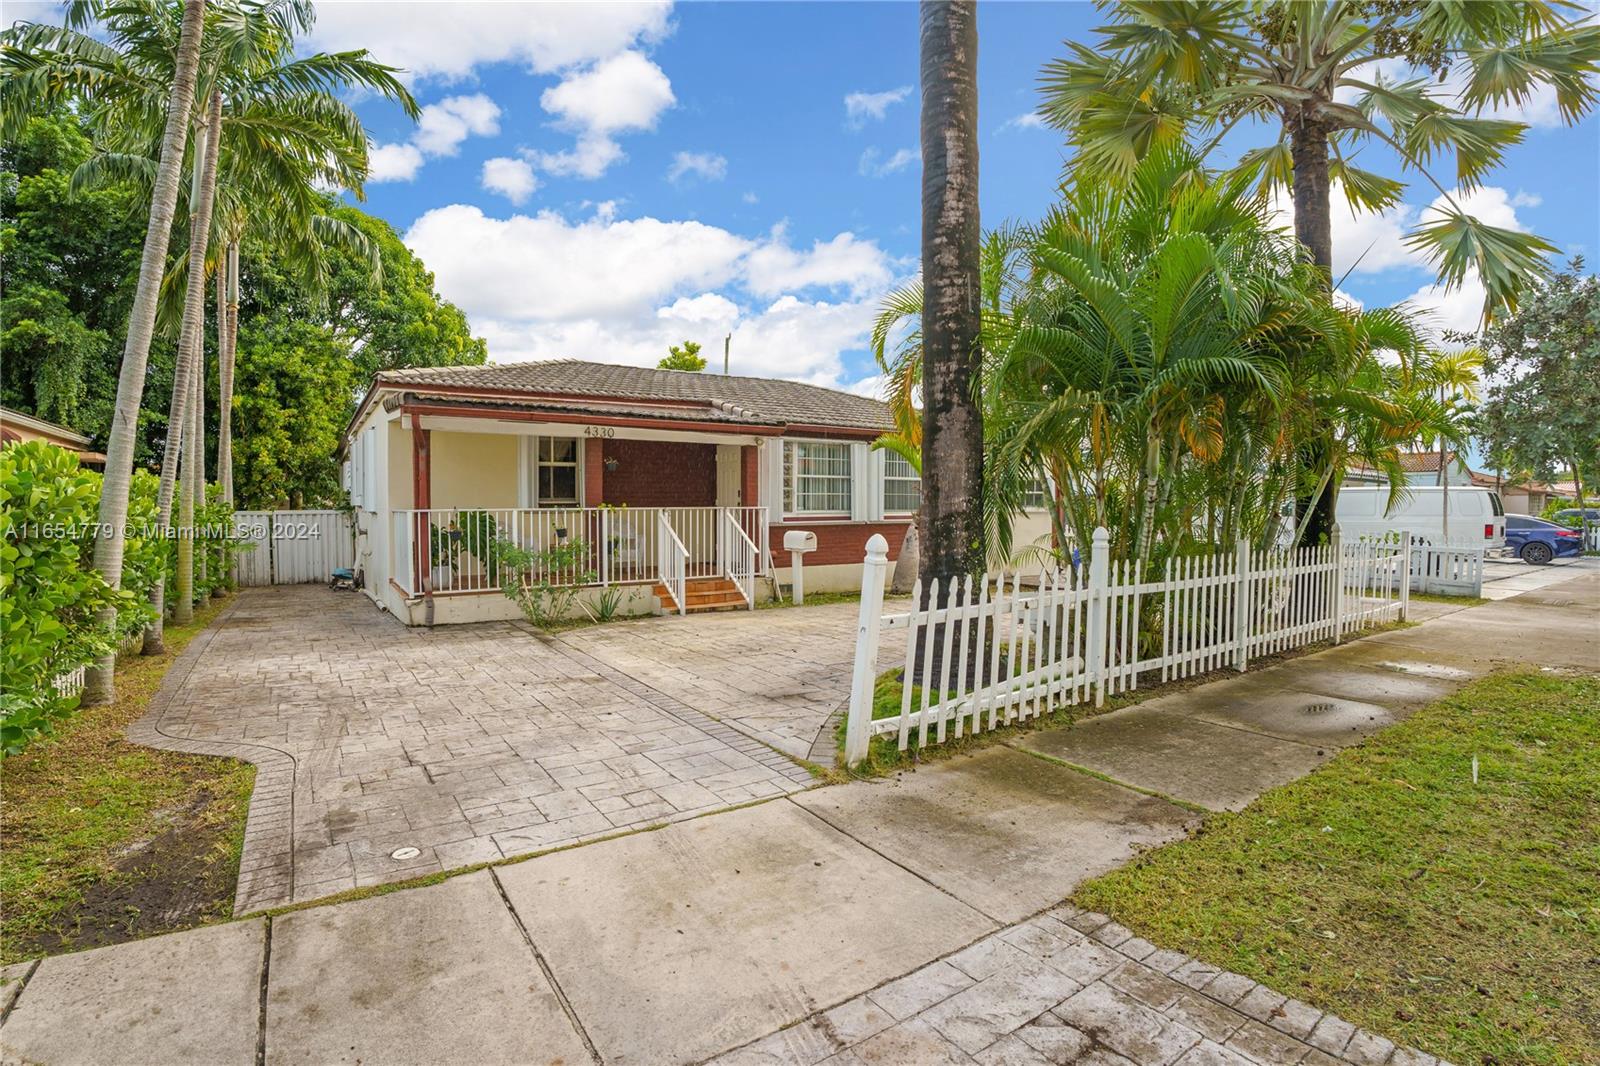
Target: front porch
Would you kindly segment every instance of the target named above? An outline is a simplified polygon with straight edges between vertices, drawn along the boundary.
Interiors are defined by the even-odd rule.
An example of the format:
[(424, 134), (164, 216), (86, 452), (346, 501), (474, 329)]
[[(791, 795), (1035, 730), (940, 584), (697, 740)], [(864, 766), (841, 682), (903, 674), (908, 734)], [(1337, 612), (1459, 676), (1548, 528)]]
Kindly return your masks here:
[(624, 504), (593, 507), (517, 508), (458, 507), (396, 510), (391, 514), (392, 581), (405, 598), (502, 593), (504, 544), (540, 554), (541, 565), (520, 575), (523, 581), (600, 589), (631, 585), (633, 613), (648, 602), (639, 593), (654, 594), (662, 610), (682, 614), (694, 609), (753, 608), (761, 596), (757, 581), (771, 572), (763, 546), (769, 542), (765, 507), (634, 507)]

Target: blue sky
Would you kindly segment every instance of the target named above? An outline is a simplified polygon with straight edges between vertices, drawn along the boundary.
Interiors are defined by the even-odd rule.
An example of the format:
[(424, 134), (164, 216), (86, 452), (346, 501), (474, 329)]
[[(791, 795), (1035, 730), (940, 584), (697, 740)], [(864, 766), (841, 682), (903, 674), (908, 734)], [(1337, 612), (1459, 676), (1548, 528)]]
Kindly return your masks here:
[[(783, 376), (872, 393), (876, 384), (865, 340), (883, 294), (915, 276), (918, 258), (917, 4), (911, 3), (817, 3), (576, 4), (325, 2), (309, 48), (364, 48), (401, 69), (425, 110), (420, 126), (380, 99), (356, 101), (375, 144), (366, 208), (390, 221), (435, 273), (438, 291), (462, 307), (498, 362), (559, 356), (652, 365), (674, 341), (697, 340), (717, 359), (730, 332), (734, 372)], [(1068, 40), (1091, 41), (1103, 14), (1090, 4), (1005, 2), (979, 9), (981, 203), (985, 223), (1037, 218), (1051, 202), (1066, 159), (1059, 136), (1032, 119), (1039, 70)], [(1600, 118), (1561, 127), (1550, 100), (1542, 97), (1511, 115), (1532, 123), (1524, 144), (1464, 202), (1487, 221), (1539, 232), (1568, 252), (1600, 256)], [(1343, 293), (1370, 306), (1411, 300), (1444, 327), (1470, 327), (1482, 300), (1474, 286), (1446, 295), (1401, 240), (1437, 193), (1419, 181), (1393, 213), (1355, 218), (1335, 205), (1335, 256)], [(1367, 148), (1361, 164), (1390, 174), (1399, 170), (1384, 149)], [(49, 6), (17, 0), (12, 17), (48, 17)], [(1268, 138), (1245, 130), (1223, 146), (1234, 153)]]
[[(315, 45), (365, 48), (403, 68), (427, 113), (419, 129), (381, 100), (358, 105), (377, 145), (367, 207), (393, 223), (436, 273), (439, 291), (464, 308), (498, 361), (562, 356), (652, 364), (674, 340), (695, 339), (716, 355), (731, 331), (734, 372), (782, 375), (871, 392), (874, 370), (864, 343), (882, 293), (914, 276), (918, 254), (917, 7), (911, 3), (714, 3), (626, 6), (360, 4), (322, 4)], [(985, 223), (1037, 217), (1050, 203), (1066, 158), (1058, 134), (1031, 121), (1038, 71), (1069, 39), (1089, 41), (1102, 15), (1089, 3), (990, 3), (980, 10), (981, 199)], [(1467, 203), (1489, 221), (1537, 231), (1569, 251), (1600, 251), (1600, 119), (1563, 128), (1546, 101), (1536, 101), (1517, 115), (1533, 122), (1526, 141)], [(1473, 288), (1448, 295), (1431, 288), (1432, 274), (1399, 242), (1437, 193), (1418, 183), (1397, 212), (1356, 219), (1336, 207), (1336, 271), (1361, 258), (1341, 290), (1369, 306), (1409, 300), (1435, 315), (1440, 326), (1470, 326), (1481, 298)], [(1368, 148), (1363, 164), (1392, 172), (1383, 149)], [(1246, 132), (1224, 147), (1235, 151), (1263, 138)]]

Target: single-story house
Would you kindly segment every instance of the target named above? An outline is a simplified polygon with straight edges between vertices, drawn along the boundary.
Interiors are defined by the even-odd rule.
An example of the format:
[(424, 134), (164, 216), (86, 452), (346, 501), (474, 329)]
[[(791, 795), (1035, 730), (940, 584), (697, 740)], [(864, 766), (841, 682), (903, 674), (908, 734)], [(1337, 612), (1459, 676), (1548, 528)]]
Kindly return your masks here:
[(96, 468), (103, 467), (105, 460), (104, 454), (88, 450), (92, 439), (69, 428), (8, 408), (0, 407), (0, 443), (7, 444), (41, 440), (77, 454), (81, 465)]
[(920, 501), (920, 480), (905, 459), (869, 446), (893, 425), (888, 406), (879, 400), (792, 381), (561, 360), (513, 364), (409, 369), (379, 373), (355, 412), (346, 440), (345, 480), (355, 512), (357, 566), (374, 601), (412, 625), (515, 617), (517, 608), (501, 594), (496, 543), (538, 552), (551, 584), (580, 585), (591, 605), (609, 588), (622, 614), (751, 606), (793, 580), (785, 534), (804, 530), (816, 538), (803, 563), (806, 591), (859, 590), (866, 540), (881, 533), (896, 560)]
[[(1403, 452), (1398, 456), (1400, 465), (1406, 476), (1408, 485), (1418, 487), (1438, 486), (1439, 482), (1440, 453), (1437, 449), (1417, 452)], [(1349, 466), (1343, 483), (1355, 485), (1387, 484), (1387, 478), (1382, 472), (1357, 461)], [(1451, 486), (1466, 486), (1472, 484), (1472, 474), (1457, 451), (1446, 452), (1446, 481)]]

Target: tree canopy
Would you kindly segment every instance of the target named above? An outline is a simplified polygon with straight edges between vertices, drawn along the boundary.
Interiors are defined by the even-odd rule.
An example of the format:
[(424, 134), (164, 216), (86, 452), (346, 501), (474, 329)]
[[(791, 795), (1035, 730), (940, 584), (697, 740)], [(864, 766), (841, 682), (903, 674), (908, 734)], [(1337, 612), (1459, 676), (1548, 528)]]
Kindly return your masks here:
[(706, 357), (700, 355), (701, 345), (697, 342), (685, 340), (683, 344), (670, 346), (668, 355), (660, 360), (657, 365), (659, 369), (695, 372), (703, 371), (707, 365)]
[[(237, 398), (240, 473), (237, 494), (241, 507), (338, 502), (336, 447), (359, 392), (379, 370), (425, 365), (477, 364), (486, 360), (486, 341), (473, 335), (463, 312), (435, 292), (433, 276), (388, 223), (323, 193), (322, 213), (360, 231), (376, 249), (382, 269), (377, 279), (360, 248), (343, 243), (325, 248), (325, 279), (319, 290), (263, 235), (246, 241)], [(94, 150), (77, 119), (63, 111), (34, 118), (0, 148), (0, 207), (5, 219), (0, 237), (6, 268), (0, 397), (7, 406), (73, 427), (103, 446), (115, 402), (118, 360), (139, 260), (148, 204), (131, 184), (113, 183), (71, 191), (70, 175)], [(141, 466), (159, 462), (166, 435), (166, 397), (172, 386), (176, 347), (173, 322), (152, 347), (136, 455)], [(209, 394), (216, 396), (214, 335), (208, 330)], [(215, 441), (215, 404), (207, 407), (207, 436)]]

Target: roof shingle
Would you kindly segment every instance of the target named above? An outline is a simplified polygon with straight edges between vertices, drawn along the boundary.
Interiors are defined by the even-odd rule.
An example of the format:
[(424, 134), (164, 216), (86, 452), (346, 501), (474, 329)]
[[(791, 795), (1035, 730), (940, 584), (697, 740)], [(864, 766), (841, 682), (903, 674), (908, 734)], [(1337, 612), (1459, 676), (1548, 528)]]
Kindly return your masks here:
[(894, 427), (888, 405), (878, 400), (823, 387), (778, 379), (663, 370), (575, 360), (555, 360), (499, 365), (418, 368), (380, 372), (376, 380), (379, 387), (455, 387), (552, 396), (674, 402), (701, 405), (721, 412), (721, 418), (753, 424), (799, 424), (888, 431)]

